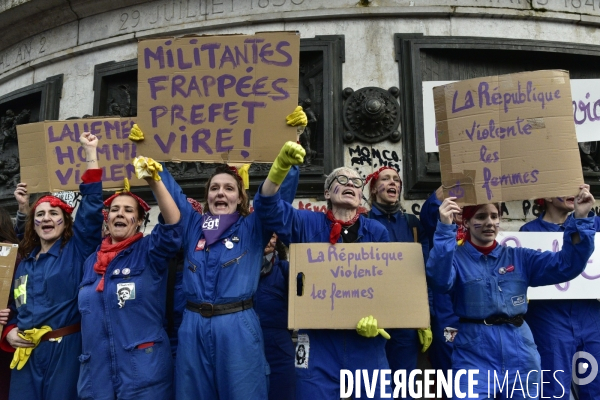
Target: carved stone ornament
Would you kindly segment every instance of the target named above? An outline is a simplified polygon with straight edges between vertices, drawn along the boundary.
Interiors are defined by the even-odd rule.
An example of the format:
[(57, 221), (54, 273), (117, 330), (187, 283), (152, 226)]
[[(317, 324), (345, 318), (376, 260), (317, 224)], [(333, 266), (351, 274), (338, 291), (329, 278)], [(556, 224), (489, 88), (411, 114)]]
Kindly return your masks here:
[(396, 99), (399, 94), (399, 89), (395, 87), (386, 90), (375, 87), (366, 87), (355, 91), (351, 88), (344, 89), (343, 93), (344, 97), (343, 116), (345, 131), (343, 137), (344, 143), (350, 143), (356, 140), (367, 143), (377, 143), (387, 140), (398, 142), (401, 138), (401, 133), (399, 129), (400, 119), (400, 107)]

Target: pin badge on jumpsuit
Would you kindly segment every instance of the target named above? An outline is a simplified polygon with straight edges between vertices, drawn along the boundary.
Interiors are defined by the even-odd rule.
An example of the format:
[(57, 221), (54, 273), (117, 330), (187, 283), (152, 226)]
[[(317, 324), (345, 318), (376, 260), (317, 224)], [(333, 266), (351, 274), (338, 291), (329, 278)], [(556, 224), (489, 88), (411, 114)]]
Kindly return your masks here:
[(126, 300), (133, 300), (136, 298), (135, 287), (135, 283), (131, 282), (132, 283), (121, 283), (117, 284), (117, 296), (119, 308), (124, 308)]

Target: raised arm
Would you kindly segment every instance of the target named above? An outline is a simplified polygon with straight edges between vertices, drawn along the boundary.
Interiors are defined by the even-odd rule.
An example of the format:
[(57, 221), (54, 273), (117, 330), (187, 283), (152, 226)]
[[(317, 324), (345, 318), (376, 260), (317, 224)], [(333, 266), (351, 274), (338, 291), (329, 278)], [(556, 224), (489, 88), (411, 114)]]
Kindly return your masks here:
[(94, 251), (101, 241), (101, 230), (103, 222), (102, 207), (103, 209), (102, 188), (102, 170), (98, 168), (97, 153), (98, 138), (94, 135), (88, 132), (83, 132), (79, 139), (81, 144), (85, 151), (86, 157), (86, 172), (81, 176), (80, 192), (82, 197), (73, 226), (74, 235), (71, 240), (76, 243), (76, 247), (82, 257), (86, 258)]
[(457, 227), (453, 222), (454, 215), (460, 212), (460, 208), (454, 201), (455, 198), (449, 198), (444, 200), (439, 209), (440, 216), (435, 233), (431, 251), (426, 266), (427, 279), (430, 286), (435, 292), (442, 293), (446, 293), (452, 289), (456, 276), (456, 271), (454, 265), (454, 255), (457, 246), (456, 239), (456, 233)]
[(15, 221), (14, 228), (16, 234), (19, 239), (23, 238), (25, 230), (25, 226), (27, 215), (30, 210), (30, 198), (29, 194), (27, 190), (27, 183), (22, 182), (18, 184), (14, 193), (14, 196), (18, 204), (18, 209)]
[(293, 165), (299, 165), (303, 163), (305, 154), (305, 151), (300, 144), (288, 141), (283, 146), (279, 154), (273, 163), (267, 178), (261, 187), (261, 195), (266, 196), (272, 196), (278, 191), (283, 181)]
[(150, 177), (145, 179), (153, 192), (158, 204), (160, 210), (166, 224), (174, 224), (178, 223), (181, 217), (181, 214), (173, 198), (162, 181), (156, 181)]

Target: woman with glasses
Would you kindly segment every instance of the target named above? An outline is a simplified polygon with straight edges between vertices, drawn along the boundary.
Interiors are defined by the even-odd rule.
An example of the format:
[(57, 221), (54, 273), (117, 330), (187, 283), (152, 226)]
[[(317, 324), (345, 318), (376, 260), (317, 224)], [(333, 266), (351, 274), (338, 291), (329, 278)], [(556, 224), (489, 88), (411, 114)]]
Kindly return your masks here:
[[(389, 242), (388, 231), (378, 222), (367, 218), (358, 212), (361, 201), (364, 182), (355, 170), (345, 167), (341, 167), (333, 171), (325, 180), (324, 195), (327, 201), (328, 210), (326, 214), (303, 210), (297, 210), (281, 199), (278, 192), (281, 181), (271, 180), (271, 174), (261, 187), (255, 198), (254, 205), (255, 211), (266, 227), (282, 236), (290, 238), (290, 243), (309, 243), (328, 242), (332, 244), (360, 242)], [(296, 396), (298, 400), (311, 399), (339, 399), (340, 389), (340, 369), (367, 370), (370, 377), (375, 369), (389, 369), (385, 351), (385, 340), (383, 336), (390, 338), (383, 329), (378, 329), (373, 318), (367, 319), (363, 318), (355, 330), (312, 329), (299, 331), (299, 346), (304, 346), (305, 362), (296, 364), (297, 387)], [(375, 398), (379, 398), (380, 391), (378, 386)], [(370, 329), (364, 329), (368, 323)]]

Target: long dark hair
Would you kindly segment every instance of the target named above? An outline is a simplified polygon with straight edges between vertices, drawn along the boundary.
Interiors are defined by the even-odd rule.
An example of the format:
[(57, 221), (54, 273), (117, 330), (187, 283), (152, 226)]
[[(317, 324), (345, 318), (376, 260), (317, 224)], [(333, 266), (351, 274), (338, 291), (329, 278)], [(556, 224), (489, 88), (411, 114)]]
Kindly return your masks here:
[[(0, 242), (10, 243), (15, 244), (19, 244), (19, 240), (14, 230), (13, 222), (9, 213), (5, 208), (0, 207)], [(23, 251), (22, 247), (19, 247), (19, 254), (23, 257)]]
[[(25, 256), (29, 255), (37, 246), (41, 246), (41, 242), (39, 236), (35, 231), (34, 222), (34, 216), (37, 207), (32, 207), (27, 216), (24, 238), (21, 244), (22, 249)], [(64, 224), (64, 230), (61, 236), (62, 241), (61, 248), (64, 247), (73, 236), (73, 219), (71, 214), (65, 213), (60, 207), (59, 209), (62, 213)]]
[(208, 202), (208, 196), (209, 190), (212, 180), (216, 175), (223, 174), (227, 174), (233, 177), (237, 183), (238, 193), (241, 200), (240, 204), (237, 205), (237, 210), (241, 216), (246, 216), (250, 214), (249, 201), (248, 195), (244, 187), (242, 180), (239, 175), (235, 172), (226, 164), (221, 164), (216, 168), (214, 173), (210, 177), (207, 182), (205, 188), (204, 201), (203, 208), (205, 212), (209, 211)]

